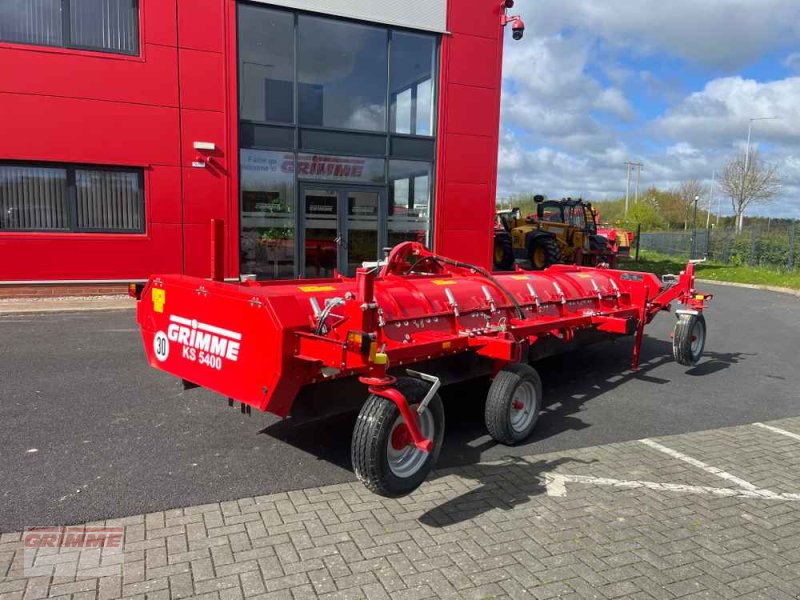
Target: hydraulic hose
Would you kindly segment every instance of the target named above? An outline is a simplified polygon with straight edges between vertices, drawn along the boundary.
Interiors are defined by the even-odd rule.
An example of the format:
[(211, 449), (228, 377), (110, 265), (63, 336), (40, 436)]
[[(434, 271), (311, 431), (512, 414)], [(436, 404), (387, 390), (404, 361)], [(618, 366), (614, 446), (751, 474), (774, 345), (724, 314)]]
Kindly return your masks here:
[(471, 270), (482, 276), (494, 284), (508, 299), (514, 307), (518, 317), (522, 320), (526, 318), (525, 314), (521, 306), (512, 295), (512, 294), (501, 285), (498, 280), (487, 271), (477, 266), (436, 255), (431, 255), (434, 259), (443, 263), (459, 268)]

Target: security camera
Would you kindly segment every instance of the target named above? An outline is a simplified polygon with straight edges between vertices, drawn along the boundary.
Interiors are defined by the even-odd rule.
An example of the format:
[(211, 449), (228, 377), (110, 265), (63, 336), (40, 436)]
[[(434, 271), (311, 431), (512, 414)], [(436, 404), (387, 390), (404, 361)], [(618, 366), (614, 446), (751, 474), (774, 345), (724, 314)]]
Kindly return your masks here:
[(522, 39), (524, 35), (525, 27), (523, 20), (520, 18), (518, 16), (512, 25), (512, 36), (514, 40), (518, 41)]

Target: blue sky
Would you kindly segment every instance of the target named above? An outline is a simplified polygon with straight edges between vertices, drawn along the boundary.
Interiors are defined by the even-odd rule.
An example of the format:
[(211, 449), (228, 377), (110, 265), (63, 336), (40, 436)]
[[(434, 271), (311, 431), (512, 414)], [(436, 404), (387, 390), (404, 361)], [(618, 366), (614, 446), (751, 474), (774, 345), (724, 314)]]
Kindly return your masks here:
[[(800, 217), (800, 0), (518, 0), (512, 12), (522, 15), (527, 26), (524, 39), (514, 42), (508, 34), (505, 47), (498, 196), (520, 193), (543, 193), (549, 196), (580, 195), (594, 199), (617, 197), (625, 193), (626, 161), (643, 162), (642, 186), (675, 187), (686, 179), (698, 179), (710, 188), (712, 173), (744, 148), (750, 117), (780, 116), (780, 120), (755, 122), (752, 138), (764, 161), (778, 166), (782, 184), (781, 195), (770, 205), (752, 207), (747, 214)], [(730, 202), (723, 198), (723, 212), (730, 213)]]

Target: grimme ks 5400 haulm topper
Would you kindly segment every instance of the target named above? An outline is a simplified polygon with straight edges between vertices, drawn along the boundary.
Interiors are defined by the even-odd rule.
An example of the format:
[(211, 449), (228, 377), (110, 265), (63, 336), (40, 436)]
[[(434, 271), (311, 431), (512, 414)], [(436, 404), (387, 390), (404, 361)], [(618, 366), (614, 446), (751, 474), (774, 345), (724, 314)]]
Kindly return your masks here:
[(668, 311), (672, 302), (681, 303), (674, 331), (673, 355), (680, 364), (694, 365), (702, 355), (707, 331), (702, 311), (710, 295), (694, 291), (694, 263), (678, 276), (666, 276), (660, 280), (651, 274), (557, 264), (543, 271), (494, 273), (434, 254), (415, 241), (396, 246), (385, 261), (358, 269), (355, 278), (231, 283), (178, 275), (154, 275), (144, 287), (136, 289), (139, 322), (149, 365), (182, 378), (186, 387), (202, 386), (240, 403), (246, 413), (252, 407), (287, 418), (305, 398), (315, 395), (320, 411), (353, 399), (353, 386), (335, 386), (357, 380), (367, 388), (355, 389), (355, 396), (364, 398), (351, 439), (354, 473), (372, 492), (393, 497), (409, 494), (423, 482), (436, 461), (444, 440), (445, 413), (437, 391), (440, 386), (481, 376), (493, 378), (485, 404), (485, 422), (490, 435), (501, 444), (515, 444), (527, 438), (536, 424), (542, 401), (542, 385), (533, 363), (543, 356), (599, 340), (634, 335), (633, 368), (637, 368), (643, 330), (659, 311)]

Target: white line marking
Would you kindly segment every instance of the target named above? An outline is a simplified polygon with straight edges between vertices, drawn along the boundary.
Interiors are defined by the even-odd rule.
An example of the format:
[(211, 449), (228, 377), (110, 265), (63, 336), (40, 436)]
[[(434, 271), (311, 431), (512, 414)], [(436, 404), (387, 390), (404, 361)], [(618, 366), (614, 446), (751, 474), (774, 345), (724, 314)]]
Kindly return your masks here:
[(689, 456), (669, 448), (649, 439), (641, 439), (640, 442), (652, 448), (703, 470), (716, 476), (731, 482), (746, 490), (754, 491), (759, 490), (755, 485), (725, 471), (702, 462)]
[(752, 424), (754, 425), (763, 428), (796, 440), (800, 441), (800, 435), (783, 429), (757, 422)]
[(800, 494), (776, 493), (768, 490), (758, 489), (750, 490), (744, 489), (718, 488), (707, 486), (701, 486), (633, 480), (624, 480), (575, 475), (545, 474), (541, 479), (549, 496), (563, 497), (567, 495), (566, 483), (578, 483), (613, 487), (621, 489), (651, 489), (656, 491), (710, 495), (722, 497), (735, 497), (768, 500), (800, 501)]

